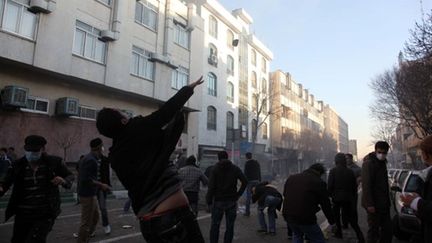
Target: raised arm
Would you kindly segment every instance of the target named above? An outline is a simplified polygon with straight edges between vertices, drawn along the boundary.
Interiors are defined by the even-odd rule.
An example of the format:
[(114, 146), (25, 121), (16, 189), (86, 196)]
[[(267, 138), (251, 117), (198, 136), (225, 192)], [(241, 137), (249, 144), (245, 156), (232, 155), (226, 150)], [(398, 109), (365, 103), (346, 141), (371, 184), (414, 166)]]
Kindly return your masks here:
[(162, 127), (170, 121), (172, 120), (176, 113), (182, 109), (184, 105), (193, 94), (194, 88), (199, 85), (203, 83), (203, 77), (201, 76), (198, 80), (182, 88), (172, 97), (164, 104), (159, 109), (148, 116), (149, 119), (154, 121)]

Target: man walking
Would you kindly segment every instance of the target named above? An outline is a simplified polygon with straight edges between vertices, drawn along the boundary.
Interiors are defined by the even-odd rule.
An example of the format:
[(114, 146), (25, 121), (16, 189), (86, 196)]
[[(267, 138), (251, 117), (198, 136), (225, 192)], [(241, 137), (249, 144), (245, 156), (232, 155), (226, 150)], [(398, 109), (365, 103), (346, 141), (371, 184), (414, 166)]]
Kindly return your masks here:
[[(104, 229), (105, 234), (110, 234), (111, 232), (111, 227), (109, 223), (107, 208), (106, 202), (108, 190), (102, 190), (99, 186), (97, 189), (97, 195), (96, 193), (99, 208), (101, 213), (102, 225)], [(108, 158), (101, 154), (101, 158), (97, 161), (98, 163), (98, 175), (97, 180), (104, 184), (109, 185), (107, 186), (111, 187), (110, 178), (110, 173), (109, 162)], [(103, 151), (103, 147), (102, 145), (102, 150), (100, 151)]]
[(17, 160), (13, 163), (10, 171), (0, 184), (0, 196), (3, 196), (9, 188), (13, 185), (12, 193), (5, 214), (6, 221), (14, 215), (15, 217), (13, 230), (12, 243), (35, 242), (46, 242), (47, 235), (52, 229), (56, 218), (60, 213), (60, 196), (58, 186), (60, 185), (66, 188), (71, 188), (74, 177), (61, 160), (41, 152), (46, 144), (46, 139), (41, 136), (35, 135), (31, 135), (25, 138), (25, 156)]
[(98, 180), (98, 160), (100, 160), (102, 155), (102, 140), (99, 138), (94, 138), (90, 143), (91, 152), (84, 157), (80, 162), (79, 169), (79, 181), (80, 185), (79, 189), (79, 193), (81, 208), (81, 221), (78, 235), (74, 234), (78, 238), (77, 243), (87, 243), (95, 231), (99, 216), (99, 208), (97, 198), (97, 194), (98, 188), (103, 191), (107, 191), (111, 188), (108, 185), (103, 183)]
[(354, 172), (346, 167), (346, 156), (342, 153), (338, 153), (335, 157), (335, 161), (336, 167), (331, 170), (329, 174), (328, 183), (328, 190), (332, 199), (333, 203), (333, 210), (336, 221), (337, 231), (336, 229), (335, 236), (337, 238), (343, 238), (341, 221), (340, 214), (341, 210), (346, 215), (351, 226), (356, 233), (357, 237), (359, 243), (363, 243), (365, 242), (363, 234), (361, 231), (356, 219), (353, 216), (353, 212), (352, 208), (354, 203), (354, 201), (357, 197), (357, 184)]
[(374, 243), (378, 242), (382, 243), (390, 243), (392, 240), (392, 225), (390, 215), (390, 201), (387, 169), (386, 165), (387, 161), (386, 158), (389, 148), (389, 144), (384, 141), (378, 141), (375, 145), (375, 151), (370, 153), (364, 158), (362, 168), (362, 206), (366, 209), (369, 229), (367, 235), (367, 243)]
[(181, 111), (184, 105), (192, 95), (195, 87), (203, 83), (202, 76), (198, 80), (180, 89), (177, 93), (156, 111), (145, 117), (140, 116), (129, 118), (116, 109), (104, 108), (98, 114), (96, 123), (98, 131), (105, 136), (113, 139), (113, 145), (110, 149), (109, 158), (111, 166), (126, 189), (132, 202), (132, 208), (139, 219), (143, 236), (147, 242), (204, 242), (202, 235), (194, 214), (190, 209), (187, 198), (181, 186), (181, 181), (174, 165), (169, 162), (169, 158), (174, 150), (183, 130), (185, 120)]
[(326, 183), (320, 178), (325, 172), (325, 167), (321, 164), (317, 163), (312, 165), (306, 170), (299, 174), (291, 175), (286, 181), (284, 189), (283, 215), (288, 225), (293, 230), (293, 243), (303, 243), (304, 237), (307, 237), (311, 243), (324, 243), (325, 241), (324, 236), (317, 222), (316, 214), (321, 208), (325, 215), (330, 225), (333, 225), (335, 220), (332, 212)]
[(260, 165), (257, 160), (252, 159), (252, 153), (248, 152), (245, 155), (247, 160), (244, 167), (244, 173), (248, 181), (247, 189), (246, 190), (246, 194), (245, 211), (244, 216), (250, 216), (250, 208), (252, 193), (252, 188), (258, 184), (261, 180), (261, 174)]
[[(356, 179), (357, 186), (357, 190), (361, 182), (361, 167), (358, 166), (353, 160), (353, 155), (349, 153), (345, 154), (345, 155), (347, 163), (347, 168), (351, 169), (353, 172)], [(358, 193), (356, 193), (355, 196), (354, 200), (352, 205), (350, 215), (353, 217), (349, 220), (358, 224), (358, 214), (357, 210), (358, 202)], [(345, 215), (343, 211), (342, 214), (342, 224), (344, 229), (348, 229), (348, 215)]]
[(12, 162), (11, 161), (7, 155), (7, 149), (5, 148), (0, 148), (0, 182), (1, 184), (4, 180), (9, 170), (12, 166)]
[[(215, 166), (210, 176), (208, 191), (206, 196), (207, 204), (212, 206), (212, 219), (210, 233), (210, 243), (217, 243), (219, 238), (219, 232), (220, 224), (224, 214), (226, 218), (226, 229), (224, 237), (224, 243), (231, 243), (234, 235), (234, 227), (237, 211), (237, 202), (246, 188), (247, 184), (247, 179), (241, 170), (228, 159), (228, 155), (226, 151), (222, 151), (218, 153), (218, 162)], [(241, 182), (241, 186), (239, 190), (237, 190), (237, 184), (239, 180)]]
[(200, 187), (200, 181), (204, 185), (208, 185), (208, 178), (204, 174), (199, 167), (196, 166), (196, 158), (192, 155), (187, 158), (185, 162), (185, 166), (181, 167), (179, 171), (179, 175), (183, 182), (183, 189), (188, 199), (190, 206), (192, 210), (197, 217), (198, 214), (198, 203)]

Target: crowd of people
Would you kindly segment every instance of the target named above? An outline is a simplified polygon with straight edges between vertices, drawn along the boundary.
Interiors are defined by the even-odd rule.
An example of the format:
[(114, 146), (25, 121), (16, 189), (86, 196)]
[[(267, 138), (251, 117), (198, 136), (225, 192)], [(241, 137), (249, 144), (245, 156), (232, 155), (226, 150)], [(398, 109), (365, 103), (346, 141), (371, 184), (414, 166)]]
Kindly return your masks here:
[[(224, 243), (233, 242), (235, 223), (238, 211), (238, 201), (245, 194), (245, 217), (251, 217), (251, 204), (256, 204), (257, 232), (271, 236), (277, 233), (276, 221), (280, 210), (287, 227), (287, 236), (295, 243), (300, 243), (306, 239), (313, 243), (325, 242), (325, 237), (317, 221), (316, 213), (322, 210), (331, 227), (334, 237), (344, 238), (343, 230), (350, 225), (356, 234), (358, 242), (387, 243), (392, 241), (392, 228), (390, 216), (390, 201), (386, 157), (390, 147), (386, 141), (376, 142), (374, 151), (365, 157), (361, 168), (353, 162), (353, 155), (337, 153), (334, 158), (334, 167), (330, 170), (326, 179), (327, 169), (320, 163), (313, 164), (306, 170), (289, 176), (286, 180), (282, 192), (271, 181), (262, 181), (260, 164), (251, 153), (245, 153), (246, 161), (243, 170), (230, 161), (227, 151), (219, 151), (217, 162), (203, 173), (197, 164), (197, 160), (193, 155), (183, 159), (179, 156), (173, 163), (170, 157), (182, 132), (185, 121), (182, 108), (192, 95), (194, 88), (203, 83), (202, 78), (182, 88), (158, 110), (147, 116), (130, 118), (117, 109), (105, 108), (98, 113), (96, 124), (99, 133), (113, 140), (108, 157), (103, 156), (104, 146), (101, 138), (93, 138), (89, 144), (89, 153), (81, 157), (77, 169), (78, 198), (81, 209), (81, 221), (78, 232), (74, 234), (78, 243), (87, 242), (93, 236), (100, 216), (106, 235), (111, 232), (106, 205), (107, 193), (111, 190), (110, 167), (112, 168), (127, 191), (129, 197), (124, 210), (128, 212), (130, 205), (139, 222), (142, 235), (147, 242), (204, 242), (204, 237), (197, 221), (200, 184), (208, 187), (204, 200), (211, 214), (210, 243), (219, 242), (221, 220), (225, 217)], [(59, 157), (50, 155), (45, 151), (46, 139), (38, 134), (25, 137), (24, 145), (25, 155), (18, 159), (12, 148), (0, 148), (0, 196), (4, 195), (13, 184), (12, 191), (6, 213), (6, 220), (15, 215), (12, 242), (45, 242), (60, 212), (60, 199), (59, 186), (70, 189), (75, 177)], [(412, 208), (421, 221), (424, 243), (432, 242), (432, 169), (432, 135), (424, 139), (420, 145), (423, 159), (427, 166), (424, 193), (402, 194), (401, 199), (406, 206)], [(361, 204), (367, 214), (368, 231), (366, 238), (358, 225), (357, 201), (359, 187), (362, 191)]]

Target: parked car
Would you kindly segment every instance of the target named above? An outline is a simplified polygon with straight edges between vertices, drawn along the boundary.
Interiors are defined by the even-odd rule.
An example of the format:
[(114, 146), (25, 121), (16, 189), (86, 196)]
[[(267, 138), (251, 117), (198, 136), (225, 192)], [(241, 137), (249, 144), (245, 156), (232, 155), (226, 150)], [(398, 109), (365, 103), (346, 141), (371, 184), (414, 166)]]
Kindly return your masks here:
[[(396, 186), (400, 188), (402, 188), (405, 181), (405, 180), (409, 174), (410, 170), (406, 169), (397, 169), (394, 174), (393, 178), (389, 181), (390, 188)], [(395, 191), (391, 190), (390, 192), (391, 196), (391, 199), (393, 203), (393, 206), (395, 206)]]
[(406, 240), (410, 239), (414, 235), (419, 234), (421, 230), (421, 226), (420, 221), (415, 215), (414, 210), (409, 207), (404, 206), (399, 196), (403, 193), (410, 193), (415, 192), (421, 195), (423, 188), (424, 182), (419, 175), (421, 171), (409, 171), (403, 176), (403, 181), (399, 181), (391, 187), (391, 191), (395, 193), (394, 200), (394, 208), (396, 213), (393, 218), (393, 233), (395, 237), (401, 240)]

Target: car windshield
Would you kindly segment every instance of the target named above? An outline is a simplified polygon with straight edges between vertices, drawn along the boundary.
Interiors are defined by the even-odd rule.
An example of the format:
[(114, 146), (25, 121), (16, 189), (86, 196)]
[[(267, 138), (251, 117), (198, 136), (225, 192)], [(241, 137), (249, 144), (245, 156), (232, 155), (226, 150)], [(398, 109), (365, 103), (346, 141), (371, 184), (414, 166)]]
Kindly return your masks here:
[(405, 190), (403, 191), (408, 192), (415, 192), (420, 194), (422, 191), (423, 186), (424, 182), (423, 181), (418, 175), (412, 174), (409, 178), (406, 184)]

